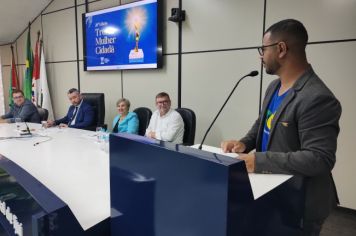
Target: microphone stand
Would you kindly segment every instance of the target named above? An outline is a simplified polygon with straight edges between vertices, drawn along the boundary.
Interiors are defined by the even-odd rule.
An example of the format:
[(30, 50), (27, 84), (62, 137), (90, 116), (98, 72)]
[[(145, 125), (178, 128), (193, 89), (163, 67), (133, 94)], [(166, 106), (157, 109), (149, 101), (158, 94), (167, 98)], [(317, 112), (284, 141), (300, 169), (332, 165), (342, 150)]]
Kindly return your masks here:
[(25, 135), (32, 136), (32, 134), (27, 123), (28, 122), (24, 122), (26, 126), (27, 133), (21, 135)]
[(198, 148), (201, 150), (202, 148), (202, 146), (207, 136), (207, 135), (212, 127), (219, 116), (221, 112), (229, 100), (231, 96), (232, 95), (239, 84), (243, 79), (250, 76), (254, 77), (254, 76), (258, 75), (258, 71), (253, 71), (239, 79), (238, 82), (237, 82), (222, 106), (207, 130), (205, 134), (201, 143)]

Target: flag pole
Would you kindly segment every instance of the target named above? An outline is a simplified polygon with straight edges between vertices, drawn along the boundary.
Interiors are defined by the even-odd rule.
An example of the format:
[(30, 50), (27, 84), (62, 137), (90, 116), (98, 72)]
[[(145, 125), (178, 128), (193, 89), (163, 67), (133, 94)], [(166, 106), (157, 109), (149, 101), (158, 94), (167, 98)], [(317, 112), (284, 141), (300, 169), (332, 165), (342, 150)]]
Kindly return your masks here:
[[(41, 44), (42, 40), (40, 41), (40, 33), (41, 35), (40, 30), (38, 30), (37, 35), (37, 41), (39, 41), (40, 42), (40, 46), (39, 51), (40, 52), (41, 52)], [(39, 53), (39, 62), (41, 60), (41, 56), (40, 53)]]
[[(39, 61), (41, 65), (42, 56), (42, 49), (43, 41), (41, 38), (39, 48)], [(43, 107), (43, 98), (42, 83), (44, 83), (44, 81), (40, 80), (41, 85), (40, 88), (41, 86), (40, 93), (40, 106)], [(39, 70), (40, 77), (41, 79), (41, 66), (40, 67), (40, 72)]]
[[(41, 61), (41, 55), (42, 57), (41, 53), (43, 42), (42, 38), (40, 41), (39, 52), (39, 61)], [(40, 33), (39, 30), (38, 33)]]

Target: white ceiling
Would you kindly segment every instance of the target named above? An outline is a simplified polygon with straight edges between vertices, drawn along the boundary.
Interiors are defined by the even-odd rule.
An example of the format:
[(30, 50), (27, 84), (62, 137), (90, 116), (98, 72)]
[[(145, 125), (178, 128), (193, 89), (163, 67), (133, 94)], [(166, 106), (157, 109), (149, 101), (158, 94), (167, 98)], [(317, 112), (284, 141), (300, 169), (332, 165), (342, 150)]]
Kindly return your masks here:
[(51, 1), (52, 0), (0, 0), (0, 45), (11, 43), (25, 30), (29, 22), (32, 22)]

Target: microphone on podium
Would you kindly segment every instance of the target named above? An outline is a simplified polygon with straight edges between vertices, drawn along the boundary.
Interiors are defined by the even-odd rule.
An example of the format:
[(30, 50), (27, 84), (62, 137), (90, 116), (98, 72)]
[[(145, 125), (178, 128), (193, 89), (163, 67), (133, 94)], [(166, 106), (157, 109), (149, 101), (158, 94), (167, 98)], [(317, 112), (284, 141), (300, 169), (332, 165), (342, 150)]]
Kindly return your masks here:
[(201, 143), (198, 148), (201, 150), (202, 148), (202, 146), (211, 128), (220, 114), (223, 109), (233, 93), (239, 84), (244, 78), (249, 77), (254, 77), (258, 75), (258, 71), (254, 70), (255, 71), (252, 71), (248, 74), (239, 79), (232, 90), (222, 106), (212, 122), (206, 132)]

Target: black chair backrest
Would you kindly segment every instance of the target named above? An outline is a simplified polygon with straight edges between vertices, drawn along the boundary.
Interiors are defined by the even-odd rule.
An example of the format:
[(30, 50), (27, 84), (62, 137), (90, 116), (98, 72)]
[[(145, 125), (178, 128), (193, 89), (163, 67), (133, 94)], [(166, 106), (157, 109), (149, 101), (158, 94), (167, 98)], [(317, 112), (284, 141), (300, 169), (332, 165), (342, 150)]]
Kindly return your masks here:
[(147, 128), (149, 124), (152, 113), (152, 112), (149, 108), (145, 107), (139, 107), (132, 111), (135, 112), (137, 114), (139, 121), (139, 125), (138, 134), (144, 136)]
[(176, 110), (181, 116), (184, 122), (184, 130), (183, 145), (194, 145), (195, 136), (196, 126), (196, 118), (195, 114), (191, 109), (185, 108), (177, 108)]
[(94, 121), (92, 126), (87, 128), (87, 129), (96, 131), (95, 130), (96, 127), (104, 127), (105, 117), (105, 102), (104, 93), (82, 93), (83, 99), (87, 102), (93, 107), (94, 113)]
[(37, 107), (38, 112), (40, 116), (41, 121), (47, 121), (48, 119), (49, 113), (47, 109), (39, 107)]

